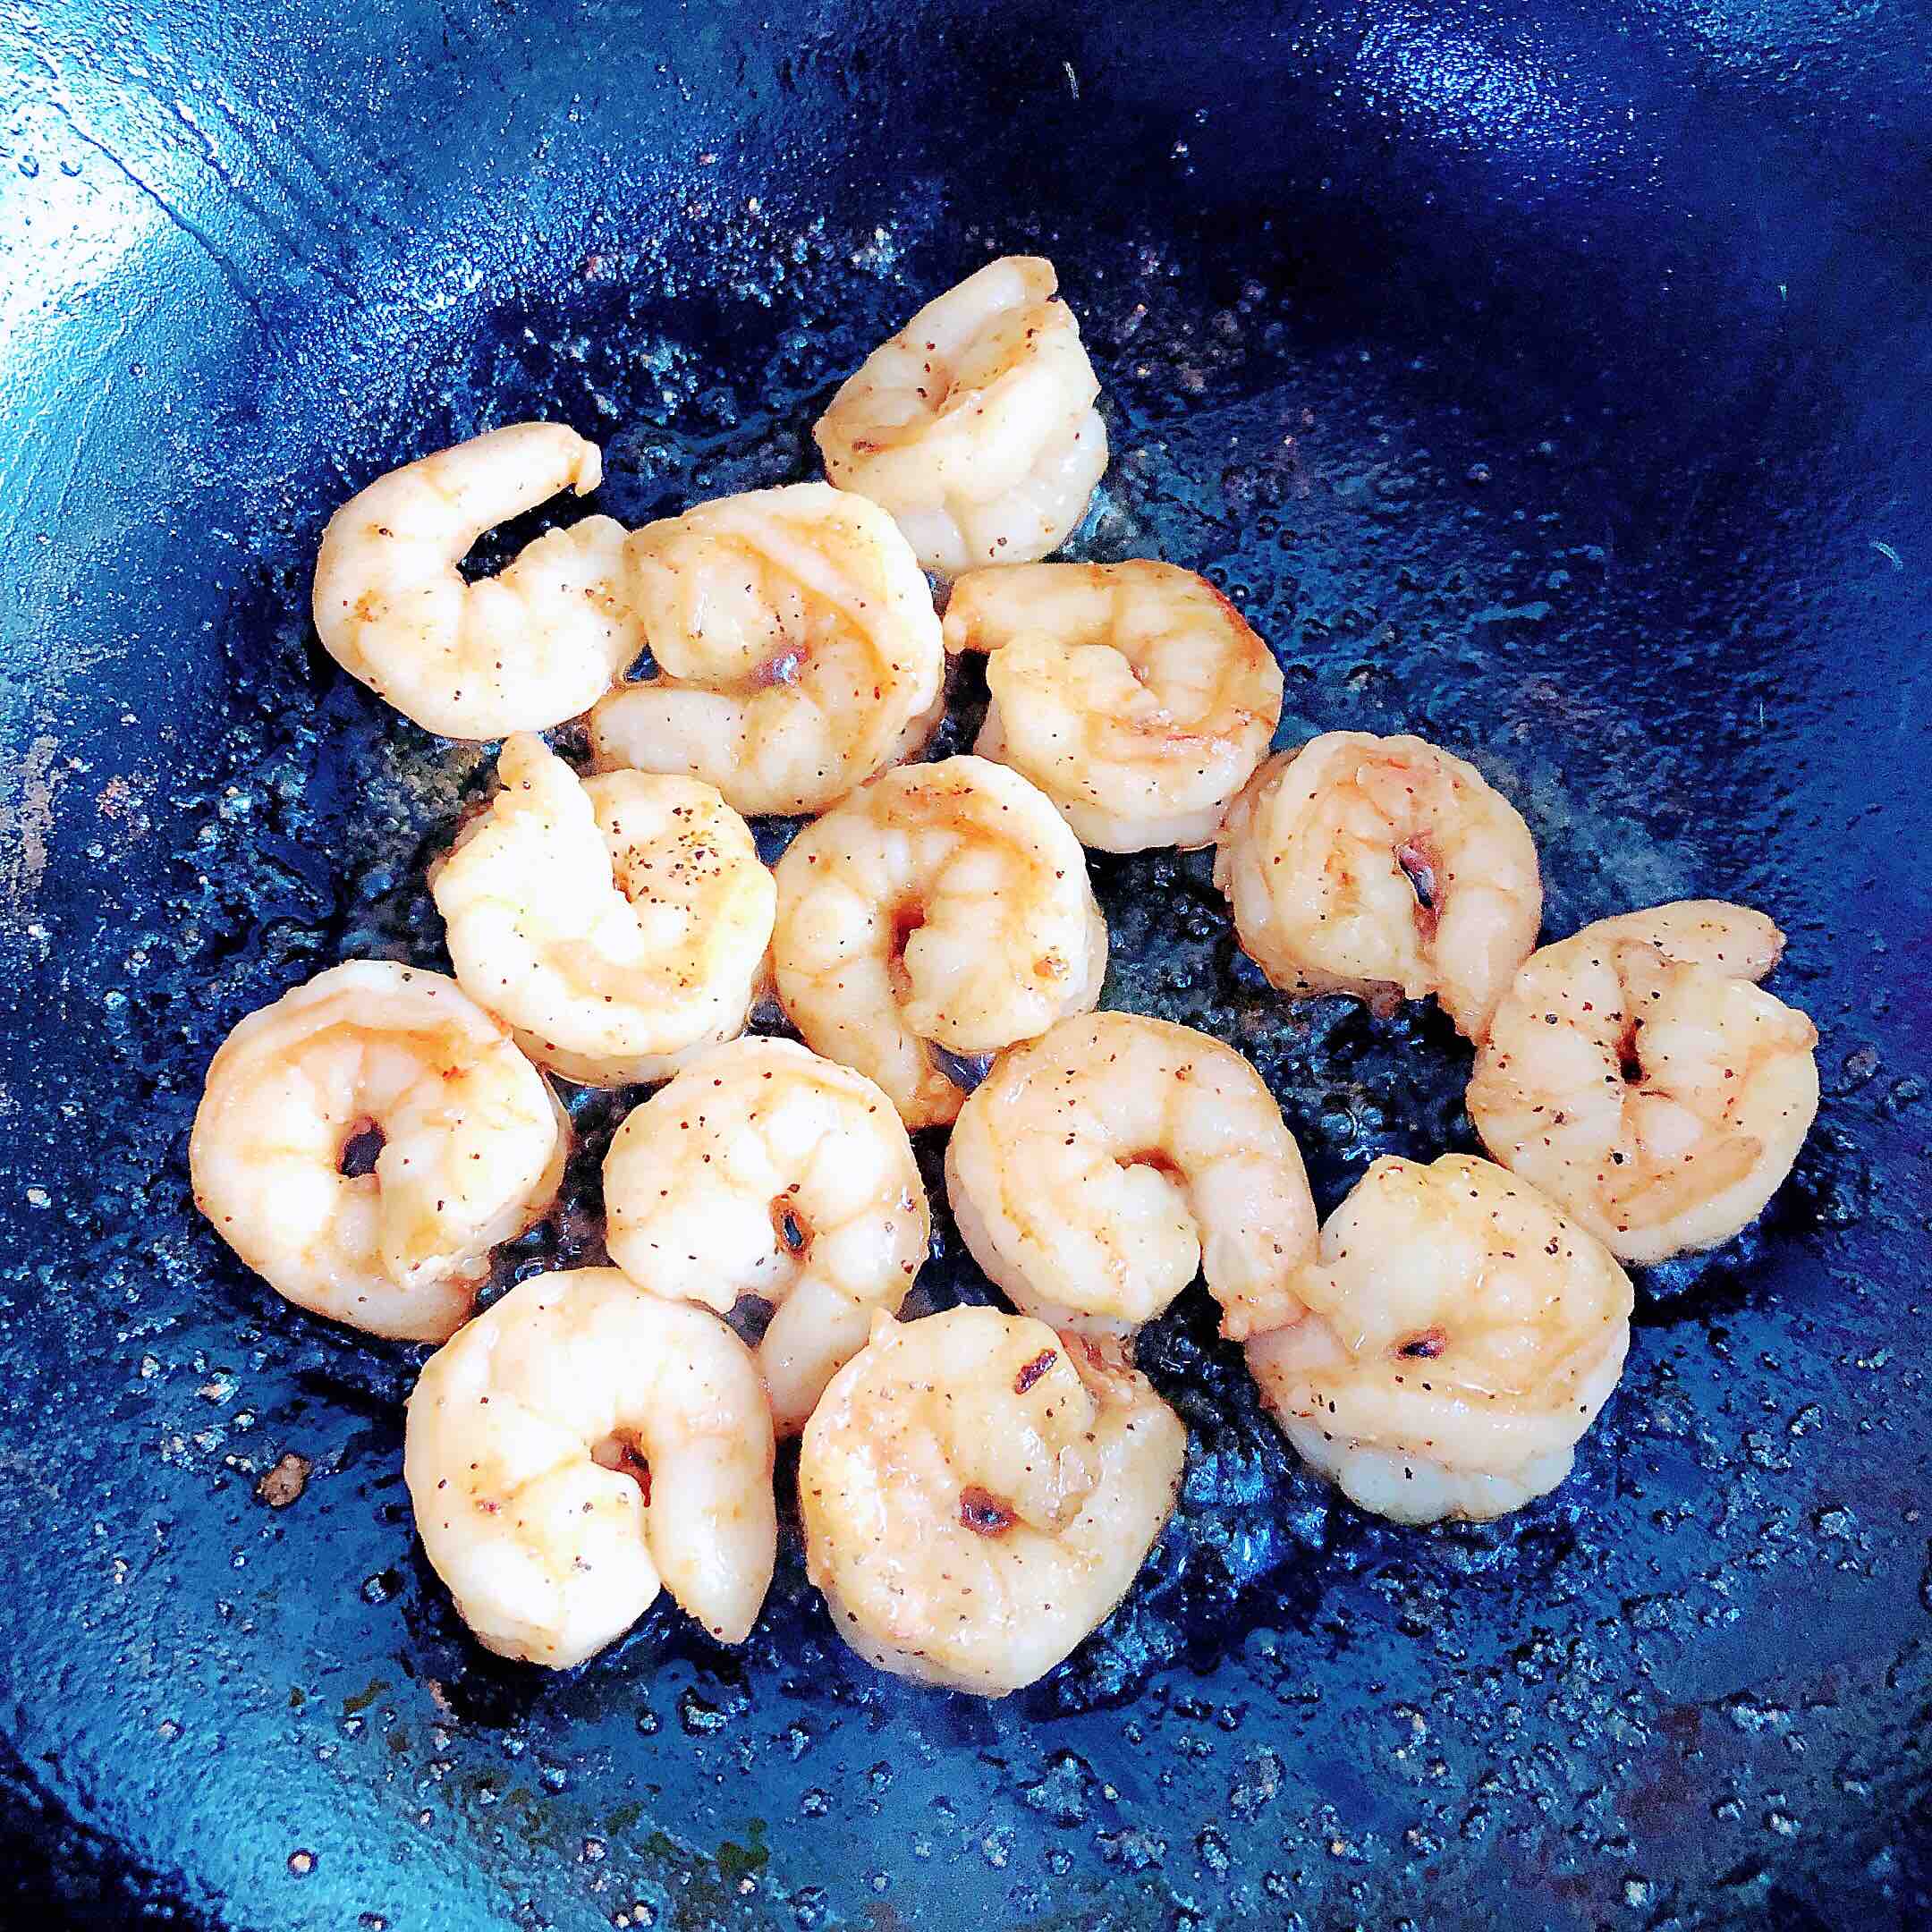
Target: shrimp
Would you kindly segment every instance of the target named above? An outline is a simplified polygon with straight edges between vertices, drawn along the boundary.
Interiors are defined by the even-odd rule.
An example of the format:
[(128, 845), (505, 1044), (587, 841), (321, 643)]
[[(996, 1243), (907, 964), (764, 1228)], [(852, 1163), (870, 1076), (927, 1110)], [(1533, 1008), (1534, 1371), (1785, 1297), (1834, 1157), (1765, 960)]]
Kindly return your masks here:
[(903, 1325), (877, 1315), (869, 1344), (835, 1376), (806, 1428), (798, 1476), (809, 1579), (823, 1593), (838, 1634), (869, 1663), (919, 1682), (996, 1698), (1033, 1682), (1064, 1658), (1119, 1603), (1173, 1512), (1182, 1472), (1187, 1432), (1144, 1378), (1084, 1337), (1063, 1340), (1042, 1322), (983, 1307), (961, 1307)]
[(1108, 461), (1106, 429), (1094, 405), (1100, 389), (1070, 308), (1056, 297), (1057, 277), (1051, 262), (1012, 256), (988, 264), (924, 307), (844, 383), (814, 430), (831, 482), (883, 504), (898, 521), (927, 570), (950, 576), (983, 563), (1034, 561), (1055, 549), (1078, 524)]
[(637, 655), (644, 640), (623, 593), (623, 525), (595, 515), (538, 538), (496, 577), (466, 583), (457, 566), (483, 532), (567, 488), (586, 495), (602, 479), (599, 449), (561, 425), (528, 422), (508, 426), (408, 464), (380, 478), (335, 513), (322, 537), (313, 586), (313, 615), (321, 643), (341, 666), (423, 728), (450, 738), (487, 741), (514, 731), (546, 729), (581, 713), (603, 695)]
[(865, 1344), (873, 1310), (896, 1312), (926, 1256), (930, 1225), (926, 1194), (905, 1130), (885, 1093), (865, 1076), (784, 1039), (746, 1038), (706, 1053), (626, 1118), (613, 1140), (603, 1170), (611, 1258), (646, 1290), (728, 1312), (745, 1296), (776, 1307), (756, 1352), (780, 1436), (797, 1435), (834, 1373)]
[(1764, 914), (1721, 902), (1690, 900), (1603, 920), (1533, 954), (1511, 984), (1477, 1059), (1466, 1101), (1479, 1135), (1496, 1157), (1552, 1196), (1625, 1262), (1648, 1263), (1724, 1242), (1757, 1216), (1789, 1173), (1818, 1110), (1817, 1031), (1809, 1019), (1756, 986), (1782, 954), (1784, 936)]
[(513, 1288), (428, 1360), (407, 1405), (403, 1471), (424, 1551), (478, 1640), (498, 1655), (564, 1670), (621, 1637), (664, 1588), (720, 1642), (742, 1642), (758, 1616), (775, 1570), (774, 1432), (755, 1368), (742, 1343), (712, 1313), (648, 1296), (613, 1267), (537, 1275)]
[(1276, 987), (1294, 997), (1343, 992), (1363, 997), (1378, 1014), (1432, 993), (1462, 1035), (1479, 1041), (1511, 977), (1533, 949), (1541, 919), (1542, 891), (1536, 848), (1522, 818), (1470, 764), (1417, 738), (1335, 731), (1263, 763), (1228, 813), (1216, 855), (1215, 881), (1229, 900), (1241, 945)]
[(701, 780), (622, 771), (582, 782), (534, 735), (506, 740), (498, 762), (499, 790), (487, 809), (466, 828), (430, 879), (459, 981), (475, 999), (509, 1025), (530, 1057), (575, 1081), (609, 1085), (663, 1080), (695, 1051), (741, 1033), (764, 982), (776, 891), (744, 821)]
[(1301, 1272), (1296, 1291), (1310, 1311), (1306, 1319), (1250, 1340), (1245, 1354), (1267, 1405), (1298, 1453), (1364, 1509), (1403, 1523), (1497, 1517), (1555, 1488), (1571, 1471), (1574, 1449), (1619, 1380), (1628, 1345), (1632, 1286), (1606, 1249), (1525, 1182), (1484, 1159), (1452, 1153), (1428, 1165), (1379, 1157), (1323, 1228), (1318, 1258)]
[(986, 651), (991, 701), (974, 750), (1021, 771), (1052, 799), (1085, 844), (1114, 852), (1210, 843), (1228, 806), (1266, 754), (1283, 708), (1283, 679), (1272, 653), (1228, 600), (1202, 577), (1162, 562), (1137, 561), (1114, 564), (1040, 564), (972, 571), (954, 583), (942, 627), (949, 652)]
[(746, 814), (821, 812), (879, 770), (915, 752), (930, 734), (944, 702), (944, 646), (929, 589), (911, 549), (888, 515), (869, 502), (818, 484), (802, 484), (722, 498), (636, 531), (626, 548), (629, 595), (660, 674), (613, 691), (590, 716), (592, 742), (599, 765), (685, 774), (708, 781)]
[(932, 1053), (979, 1056), (1044, 1032), (1057, 1018), (1093, 1009), (1106, 969), (1106, 935), (1077, 839), (1046, 799), (1013, 770), (969, 755), (888, 773), (799, 835), (775, 868), (779, 899), (772, 955), (778, 998), (811, 1047), (868, 1074), (889, 1094), (909, 1128), (947, 1123), (957, 1114), (964, 1093)]
[(1157, 1316), (1200, 1272), (1224, 1312), (1223, 1332), (1237, 1340), (1301, 1316), (1292, 1284), (1315, 1248), (1316, 1216), (1300, 1151), (1267, 1086), (1238, 1051), (1193, 1030), (1132, 1013), (1106, 1013), (1063, 1020), (1038, 1040), (1007, 1050), (962, 1107), (945, 1154), (948, 1196), (962, 1237), (985, 1272), (1023, 1311), (1055, 1326), (1123, 1334)]
[(328, 970), (239, 1022), (213, 1058), (191, 1135), (190, 1157), (195, 1203), (241, 1258), (292, 1303), (374, 1335), (440, 1343), (466, 1319), (494, 1249), (541, 1217), (559, 1187), (570, 1140), (566, 1123), (547, 1085), (494, 1020), (445, 976), (383, 961), (352, 961)]

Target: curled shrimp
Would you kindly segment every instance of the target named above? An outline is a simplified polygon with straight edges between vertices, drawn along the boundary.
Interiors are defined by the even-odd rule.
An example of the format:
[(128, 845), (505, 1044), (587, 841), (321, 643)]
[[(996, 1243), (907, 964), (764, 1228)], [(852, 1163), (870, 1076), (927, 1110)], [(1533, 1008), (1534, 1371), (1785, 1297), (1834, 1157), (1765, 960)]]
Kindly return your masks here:
[(756, 1620), (775, 1570), (774, 1434), (757, 1373), (743, 1343), (712, 1313), (648, 1296), (614, 1268), (553, 1273), (521, 1282), (469, 1325), (427, 1362), (408, 1405), (403, 1471), (424, 1550), (476, 1637), (494, 1653), (563, 1670), (583, 1661), (623, 1634), (664, 1588), (720, 1642), (741, 1642)]
[(1165, 563), (1136, 561), (1114, 564), (1038, 564), (972, 571), (953, 584), (943, 625), (949, 651), (987, 651), (990, 705), (974, 750), (1019, 769), (1053, 800), (1085, 844), (1113, 852), (1210, 843), (1229, 804), (1266, 754), (1281, 714), (1284, 681), (1273, 656), (1232, 604), (1205, 579)]
[(957, 1114), (964, 1093), (930, 1049), (962, 1057), (982, 1055), (1043, 1032), (1058, 1018), (1094, 1007), (1105, 970), (1107, 937), (1077, 839), (1046, 799), (1012, 769), (970, 756), (890, 771), (799, 835), (775, 868), (779, 897), (772, 953), (778, 998), (810, 1046), (869, 1075), (888, 1093), (909, 1128), (946, 1123)]
[(1236, 1050), (1195, 1030), (1138, 1014), (1106, 1013), (1063, 1020), (1038, 1039), (1006, 1051), (962, 1107), (946, 1150), (947, 1194), (962, 1237), (987, 1275), (1024, 1311), (1058, 1326), (1126, 1332), (1157, 1317), (1200, 1272), (1224, 1312), (1223, 1333), (1239, 1339), (1296, 1318), (1302, 1311), (1292, 1284), (1315, 1248), (1316, 1216), (1300, 1152), (1265, 1081)]
[(894, 514), (926, 569), (947, 576), (982, 564), (1034, 561), (1055, 548), (1078, 524), (1108, 461), (1106, 430), (1094, 404), (1100, 390), (1071, 309), (1056, 297), (1057, 277), (1051, 262), (1012, 256), (988, 264), (926, 305), (845, 382), (814, 429), (832, 483), (875, 500)]
[(1479, 1041), (1511, 977), (1535, 946), (1543, 895), (1535, 845), (1521, 816), (1468, 763), (1416, 737), (1335, 731), (1263, 763), (1228, 813), (1217, 849), (1215, 880), (1230, 902), (1241, 945), (1278, 988), (1296, 996), (1344, 992), (1364, 997), (1378, 1013), (1432, 993), (1463, 1036)]
[(353, 961), (328, 970), (238, 1023), (212, 1060), (190, 1141), (195, 1203), (241, 1258), (291, 1302), (369, 1333), (410, 1340), (442, 1341), (466, 1318), (494, 1248), (537, 1221), (556, 1193), (569, 1145), (567, 1125), (547, 1083), (494, 1020), (445, 976), (383, 961)]
[(930, 1227), (926, 1196), (906, 1132), (886, 1094), (865, 1076), (782, 1039), (746, 1038), (706, 1053), (627, 1117), (613, 1140), (604, 1168), (610, 1257), (646, 1290), (728, 1312), (745, 1296), (775, 1307), (756, 1352), (780, 1436), (798, 1434), (833, 1374), (865, 1344), (875, 1309), (895, 1314), (926, 1254)]
[(996, 1698), (1034, 1682), (1063, 1659), (1118, 1605), (1174, 1510), (1185, 1458), (1186, 1429), (1142, 1377), (1084, 1338), (1063, 1341), (1041, 1322), (986, 1308), (963, 1307), (904, 1325), (877, 1317), (870, 1343), (835, 1376), (805, 1429), (798, 1478), (810, 1580), (823, 1593), (838, 1634), (869, 1663), (911, 1680)]
[(1555, 1488), (1571, 1471), (1574, 1449), (1619, 1380), (1628, 1345), (1632, 1287), (1606, 1249), (1524, 1182), (1475, 1157), (1447, 1154), (1430, 1165), (1379, 1157), (1323, 1228), (1318, 1258), (1301, 1272), (1297, 1291), (1310, 1311), (1306, 1319), (1251, 1341), (1245, 1352), (1266, 1403), (1303, 1460), (1332, 1479), (1361, 1508), (1404, 1523), (1497, 1517)]
[(498, 759), (499, 792), (431, 875), (458, 979), (475, 999), (511, 1026), (529, 1055), (572, 1080), (609, 1085), (663, 1080), (696, 1050), (739, 1034), (764, 981), (776, 890), (745, 823), (710, 786), (696, 779), (623, 771), (582, 781), (533, 735), (508, 739)]
[(1737, 1233), (1759, 1213), (1790, 1171), (1818, 1110), (1817, 1030), (1809, 1018), (1756, 986), (1783, 953), (1784, 936), (1764, 914), (1717, 901), (1689, 901), (1601, 920), (1534, 954), (1513, 980), (1476, 1060), (1466, 1104), (1484, 1143), (1499, 1160), (1553, 1197), (1623, 1260), (1643, 1263), (1714, 1246)]
[(566, 489), (586, 495), (601, 481), (598, 448), (561, 425), (530, 422), (499, 428), (384, 475), (336, 512), (324, 532), (315, 573), (312, 612), (321, 643), (344, 669), (423, 728), (456, 740), (489, 740), (514, 731), (546, 729), (581, 713), (600, 698), (637, 655), (643, 640), (623, 593), (623, 526), (597, 515), (538, 537), (496, 577), (466, 583), (457, 566), (482, 533)]
[(660, 674), (615, 690), (593, 711), (589, 725), (598, 764), (690, 775), (713, 784), (736, 809), (748, 814), (820, 812), (890, 763), (912, 755), (931, 733), (944, 703), (944, 647), (929, 590), (911, 550), (889, 517), (873, 504), (820, 484), (801, 484), (719, 499), (636, 531), (626, 548), (628, 595)]

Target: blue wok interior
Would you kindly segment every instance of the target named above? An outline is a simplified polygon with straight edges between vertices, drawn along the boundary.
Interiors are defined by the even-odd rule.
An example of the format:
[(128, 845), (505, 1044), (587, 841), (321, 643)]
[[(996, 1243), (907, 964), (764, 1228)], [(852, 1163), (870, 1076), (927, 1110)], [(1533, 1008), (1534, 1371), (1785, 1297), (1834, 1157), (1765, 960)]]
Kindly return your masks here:
[[(1924, 12), (1812, 4), (1036, 5), (330, 0), (0, 5), (0, 991), (1, 1807), (14, 1913), (247, 1927), (1521, 1925), (1923, 1928), (1932, 1910), (1932, 1557), (1925, 1506), (1932, 887), (1927, 861), (1932, 109)], [(335, 670), (307, 623), (307, 572), (328, 510), (383, 469), (500, 421), (554, 415), (607, 445), (604, 509), (630, 521), (814, 470), (809, 426), (838, 378), (922, 299), (996, 250), (1051, 254), (1102, 374), (1115, 460), (1077, 553), (1160, 555), (1208, 572), (1282, 656), (1284, 729), (1417, 730), (1474, 758), (1527, 814), (1550, 886), (1546, 932), (1683, 893), (1760, 904), (1791, 936), (1775, 987), (1818, 1019), (1826, 1098), (1810, 1145), (1762, 1227), (1709, 1258), (1643, 1273), (1631, 1366), (1563, 1491), (1498, 1525), (1407, 1532), (1359, 1516), (1295, 1466), (1194, 1292), (1148, 1335), (1142, 1356), (1193, 1432), (1182, 1509), (1127, 1605), (1060, 1673), (994, 1706), (875, 1676), (835, 1640), (792, 1541), (750, 1642), (721, 1651), (661, 1603), (614, 1654), (556, 1681), (481, 1656), (414, 1548), (400, 1474), (401, 1403), (419, 1354), (328, 1328), (279, 1303), (192, 1215), (184, 1140), (208, 1055), (240, 1014), (350, 953), (440, 960), (420, 865), (489, 776), (486, 750), (438, 745)], [(1469, 1145), (1466, 1048), (1432, 1010), (1287, 1009), (1235, 955), (1204, 854), (1095, 860), (1116, 954), (1106, 1001), (1207, 1026), (1256, 1059), (1303, 1142), (1324, 1213), (1376, 1155)], [(574, 1213), (516, 1247), (513, 1273), (594, 1252), (595, 1157), (623, 1103), (581, 1097)], [(988, 1294), (943, 1215), (921, 1305)], [(255, 1480), (286, 1449), (314, 1462), (303, 1497), (271, 1512)]]

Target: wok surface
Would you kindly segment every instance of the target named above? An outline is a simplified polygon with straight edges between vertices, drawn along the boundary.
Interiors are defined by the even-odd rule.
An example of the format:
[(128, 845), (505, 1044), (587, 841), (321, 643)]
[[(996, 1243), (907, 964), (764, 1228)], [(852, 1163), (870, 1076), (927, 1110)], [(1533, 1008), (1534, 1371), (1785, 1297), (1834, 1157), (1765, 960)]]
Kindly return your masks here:
[[(18, 1899), (58, 1893), (80, 1919), (262, 1927), (1348, 1924), (1922, 1928), (1932, 1907), (1932, 1556), (1921, 1490), (1932, 1438), (1917, 1329), (1928, 1292), (1927, 572), (1932, 565), (1925, 20), (1872, 9), (1282, 4), (1208, 10), (478, 4), (0, 4), (4, 656), (0, 1343), (0, 1685)], [(1708, 892), (1765, 906), (1792, 936), (1775, 987), (1818, 1019), (1826, 1099), (1800, 1168), (1760, 1230), (1703, 1263), (1644, 1273), (1630, 1369), (1563, 1491), (1496, 1526), (1399, 1532), (1337, 1504), (1293, 1463), (1192, 1292), (1142, 1347), (1193, 1432), (1183, 1508), (1127, 1606), (1060, 1674), (994, 1707), (877, 1677), (834, 1640), (792, 1543), (750, 1643), (722, 1652), (661, 1605), (614, 1655), (558, 1680), (481, 1657), (413, 1547), (399, 1470), (401, 1402), (419, 1356), (301, 1318), (244, 1273), (190, 1209), (185, 1135), (208, 1054), (240, 1014), (352, 952), (442, 962), (420, 864), (489, 776), (484, 750), (438, 746), (334, 670), (305, 621), (313, 543), (333, 504), (395, 462), (501, 421), (549, 413), (606, 444), (605, 511), (630, 521), (812, 470), (808, 427), (836, 381), (927, 292), (1010, 247), (1053, 254), (1105, 382), (1115, 459), (1078, 555), (1161, 555), (1208, 572), (1282, 656), (1284, 729), (1417, 730), (1473, 758), (1524, 810), (1543, 852), (1550, 936), (1623, 907)], [(1255, 1058), (1302, 1141), (1325, 1214), (1376, 1154), (1468, 1146), (1467, 1050), (1434, 1011), (1283, 1006), (1237, 955), (1203, 855), (1094, 860), (1116, 958), (1105, 1001), (1206, 1026)], [(923, 1304), (987, 1292), (943, 1213)], [(520, 1270), (595, 1251), (584, 1212), (518, 1245)], [(265, 1507), (256, 1476), (291, 1449), (314, 1466), (292, 1506)], [(576, 1199), (623, 1103), (589, 1097)]]

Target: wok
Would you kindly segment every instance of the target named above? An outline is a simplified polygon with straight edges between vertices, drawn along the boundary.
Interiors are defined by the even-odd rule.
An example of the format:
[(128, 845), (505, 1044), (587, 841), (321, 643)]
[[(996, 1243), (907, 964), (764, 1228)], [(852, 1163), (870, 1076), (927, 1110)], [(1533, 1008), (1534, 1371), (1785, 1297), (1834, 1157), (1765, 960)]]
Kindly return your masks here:
[[(1925, 1507), (1928, 1189), (1927, 740), (1932, 30), (1918, 9), (1656, 1), (1094, 7), (283, 0), (0, 4), (4, 892), (0, 1664), (12, 1914), (21, 1922), (309, 1928), (1111, 1925), (1924, 1928), (1932, 1911), (1932, 1574)], [(1141, 1350), (1193, 1435), (1182, 1508), (1128, 1602), (1063, 1670), (994, 1706), (883, 1680), (835, 1641), (792, 1542), (750, 1644), (721, 1651), (661, 1605), (616, 1653), (559, 1679), (483, 1657), (414, 1549), (399, 1469), (401, 1405), (419, 1357), (302, 1318), (244, 1273), (190, 1210), (185, 1135), (208, 1056), (241, 1014), (348, 953), (442, 960), (421, 863), (488, 779), (487, 752), (432, 741), (330, 666), (307, 624), (307, 572), (327, 511), (394, 463), (505, 419), (555, 416), (607, 445), (603, 509), (633, 523), (706, 496), (812, 473), (809, 425), (838, 378), (922, 299), (998, 250), (1051, 253), (1103, 374), (1115, 458), (1079, 555), (1160, 555), (1207, 571), (1279, 650), (1289, 691), (1282, 738), (1332, 725), (1419, 732), (1473, 758), (1528, 815), (1550, 886), (1546, 932), (1683, 893), (1763, 905), (1792, 935), (1776, 987), (1818, 1018), (1826, 1100), (1799, 1169), (1759, 1229), (1701, 1262), (1644, 1273), (1630, 1371), (1562, 1491), (1498, 1525), (1401, 1531), (1340, 1504), (1285, 1452), (1194, 1292)], [(1204, 854), (1094, 860), (1117, 957), (1106, 1001), (1206, 1026), (1255, 1058), (1304, 1144), (1325, 1214), (1376, 1154), (1468, 1147), (1467, 1052), (1432, 1009), (1286, 1008), (1236, 956)], [(595, 1216), (580, 1210), (513, 1250), (512, 1272), (595, 1251)], [(943, 1216), (920, 1305), (987, 1293)], [(300, 1500), (271, 1509), (257, 1479), (287, 1451), (312, 1467)], [(580, 1102), (580, 1202), (619, 1102)]]

